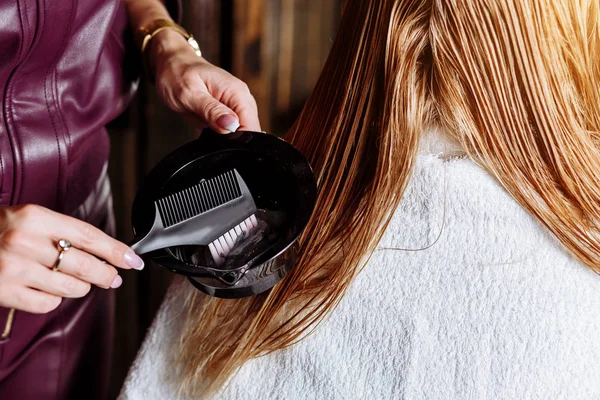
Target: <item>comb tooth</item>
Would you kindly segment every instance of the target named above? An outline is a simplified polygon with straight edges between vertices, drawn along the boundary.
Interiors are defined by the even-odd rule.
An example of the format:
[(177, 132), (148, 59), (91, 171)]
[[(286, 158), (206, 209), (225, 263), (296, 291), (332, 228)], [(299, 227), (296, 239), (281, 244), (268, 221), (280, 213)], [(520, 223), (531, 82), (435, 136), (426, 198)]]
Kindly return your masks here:
[(202, 185), (198, 185), (197, 189), (199, 197), (202, 207), (202, 212), (206, 212), (209, 208), (209, 204), (208, 203), (206, 194), (204, 190), (205, 184), (204, 186), (204, 182)]
[(173, 214), (172, 224), (174, 224), (178, 221), (179, 217), (179, 212), (178, 201), (175, 193), (170, 197), (170, 201), (172, 205), (172, 216)]
[(200, 212), (204, 212), (206, 209), (205, 202), (203, 198), (203, 194), (201, 182), (194, 186), (194, 191), (198, 200), (198, 203), (200, 208)]
[(203, 191), (202, 192), (203, 197), (206, 203), (206, 210), (208, 210), (212, 207), (211, 204), (212, 204), (211, 199), (209, 186), (207, 182), (205, 181), (204, 180), (202, 187)]
[(186, 219), (188, 219), (194, 216), (195, 214), (192, 208), (191, 198), (189, 194), (189, 189), (187, 189), (181, 194), (183, 194), (185, 207), (187, 212), (186, 213)]
[(197, 196), (195, 191), (195, 187), (192, 187), (190, 190), (191, 203), (194, 211), (195, 215), (197, 215), (201, 213), (198, 196)]
[(203, 182), (202, 186), (199, 186), (199, 189), (198, 189), (201, 196), (202, 201), (204, 209), (203, 211), (205, 212), (206, 211), (210, 208), (208, 196), (207, 197), (206, 192), (204, 189), (206, 186), (204, 182)]
[(213, 193), (215, 196), (216, 200), (216, 204), (222, 204), (223, 201), (222, 196), (221, 186), (219, 180), (219, 175), (211, 180), (211, 182), (213, 185), (214, 190)]
[(228, 197), (231, 199), (238, 197), (235, 192), (234, 189), (234, 180), (235, 178), (233, 174), (233, 171), (230, 171), (226, 174), (225, 174), (224, 178), (226, 182), (226, 189), (228, 193)]
[(163, 226), (165, 223), (165, 213), (164, 209), (163, 200), (161, 199), (156, 202), (156, 203), (158, 207), (159, 213), (161, 220), (163, 222)]
[(223, 200), (221, 186), (219, 179), (219, 175), (212, 180), (212, 182), (215, 189), (214, 192), (216, 198), (217, 204), (218, 205), (222, 204)]
[(166, 226), (168, 226), (170, 222), (169, 211), (169, 205), (167, 199), (168, 198), (163, 198), (162, 201), (164, 213), (164, 219), (163, 224)]
[(217, 176), (212, 179), (214, 190), (213, 194), (214, 193), (216, 198), (217, 204), (222, 204), (223, 202), (221, 186), (220, 181), (220, 176)]
[(169, 196), (165, 199), (166, 201), (167, 219), (167, 223), (168, 225), (172, 225), (173, 223), (173, 208), (171, 196)]
[(228, 194), (229, 199), (231, 200), (237, 197), (233, 189), (234, 189), (232, 185), (232, 171), (230, 171), (224, 175), (224, 178), (226, 190)]
[(185, 206), (185, 201), (182, 192), (178, 192), (176, 197), (177, 197), (179, 216), (178, 222), (179, 222), (186, 219), (187, 218)]
[(179, 213), (178, 200), (176, 194), (173, 194), (170, 198), (170, 199), (172, 206), (172, 211), (173, 217), (172, 224), (178, 223), (177, 222), (179, 218)]
[(218, 182), (214, 179), (211, 180), (212, 193), (214, 200), (214, 206), (212, 207), (216, 207), (221, 203), (220, 192), (218, 184)]
[(241, 186), (240, 188), (239, 182), (235, 173), (235, 171), (232, 171), (232, 175), (233, 187), (235, 191), (236, 195), (236, 197), (240, 197), (242, 195)]
[(183, 203), (181, 199), (180, 193), (175, 193), (174, 195), (174, 199), (175, 209), (174, 207), (175, 215), (175, 220), (174, 222), (176, 223), (180, 221), (184, 218), (183, 214), (182, 203)]
[(206, 190), (207, 186), (206, 181), (203, 181), (202, 184), (199, 189), (202, 197), (205, 208), (205, 211), (209, 209), (210, 209), (210, 200)]
[(165, 225), (170, 225), (171, 221), (170, 214), (170, 206), (168, 202), (168, 199), (163, 199), (163, 204), (165, 220), (164, 221)]
[(192, 203), (194, 211), (196, 215), (201, 214), (202, 212), (200, 201), (195, 187), (192, 187), (190, 191), (190, 196), (192, 199)]
[(207, 181), (206, 180), (202, 182), (200, 189), (204, 200), (206, 205), (206, 209), (208, 210), (212, 207), (211, 203), (210, 194), (210, 189)]
[(176, 223), (180, 221), (184, 218), (182, 210), (182, 202), (181, 198), (180, 193), (175, 193), (174, 198), (175, 210), (174, 210), (176, 214), (176, 219), (175, 221)]
[(199, 184), (193, 187), (193, 192), (195, 196), (196, 202), (196, 204), (198, 208), (198, 213), (203, 213), (205, 209), (204, 207), (202, 198), (201, 193), (199, 189)]
[(176, 203), (174, 197), (174, 195), (170, 195), (168, 199), (170, 208), (169, 207), (170, 217), (170, 223), (171, 225), (175, 223), (177, 217), (176, 216)]
[(230, 186), (233, 193), (234, 198), (240, 197), (241, 195), (241, 190), (234, 171), (233, 169), (228, 175), (230, 182)]
[(227, 184), (227, 183), (225, 179), (226, 175), (224, 174), (219, 177), (221, 190), (221, 194), (223, 198), (223, 202), (226, 202), (231, 200), (232, 199), (228, 191)]
[(229, 172), (222, 174), (220, 179), (222, 188), (222, 192), (224, 196), (226, 201), (229, 201), (233, 199), (231, 191), (229, 186), (228, 176)]
[(193, 208), (192, 202), (192, 198), (189, 193), (190, 189), (186, 189), (183, 193), (183, 195), (185, 199), (185, 203), (187, 211), (187, 218), (192, 218), (195, 214)]
[(205, 193), (209, 209), (214, 207), (213, 192), (212, 188), (210, 184), (210, 181), (205, 181), (203, 185), (205, 190), (204, 191), (204, 195)]
[(191, 215), (190, 211), (188, 207), (188, 202), (185, 195), (185, 191), (181, 191), (179, 196), (181, 201), (180, 206), (182, 217), (182, 221), (191, 217)]

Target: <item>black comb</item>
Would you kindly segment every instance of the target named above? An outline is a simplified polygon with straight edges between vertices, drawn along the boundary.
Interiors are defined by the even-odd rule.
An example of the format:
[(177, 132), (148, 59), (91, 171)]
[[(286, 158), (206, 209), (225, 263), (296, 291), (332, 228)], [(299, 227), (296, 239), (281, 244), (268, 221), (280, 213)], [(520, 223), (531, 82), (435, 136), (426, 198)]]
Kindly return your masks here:
[(257, 224), (254, 215), (257, 209), (253, 198), (246, 184), (235, 168), (207, 180), (202, 180), (195, 185), (162, 198), (154, 202), (155, 210), (155, 217), (153, 225), (149, 232), (144, 236), (135, 240), (131, 247), (137, 254), (143, 254), (156, 250), (170, 247), (188, 245), (204, 245), (209, 246), (215, 262), (220, 263), (230, 250), (238, 236), (247, 234)]

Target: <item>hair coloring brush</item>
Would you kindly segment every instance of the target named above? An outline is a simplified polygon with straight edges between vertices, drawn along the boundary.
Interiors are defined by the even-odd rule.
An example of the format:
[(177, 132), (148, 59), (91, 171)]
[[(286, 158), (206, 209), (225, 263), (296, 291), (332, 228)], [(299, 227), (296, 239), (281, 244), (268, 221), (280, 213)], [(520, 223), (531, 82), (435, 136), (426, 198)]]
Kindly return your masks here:
[(138, 254), (144, 254), (155, 250), (184, 245), (207, 245), (216, 264), (219, 266), (241, 236), (247, 236), (252, 229), (258, 225), (254, 214), (257, 210), (254, 200), (245, 182), (235, 168), (224, 173), (207, 180), (202, 180), (197, 184), (181, 191), (169, 195), (154, 202), (155, 215), (152, 227), (146, 235), (136, 240), (130, 247)]

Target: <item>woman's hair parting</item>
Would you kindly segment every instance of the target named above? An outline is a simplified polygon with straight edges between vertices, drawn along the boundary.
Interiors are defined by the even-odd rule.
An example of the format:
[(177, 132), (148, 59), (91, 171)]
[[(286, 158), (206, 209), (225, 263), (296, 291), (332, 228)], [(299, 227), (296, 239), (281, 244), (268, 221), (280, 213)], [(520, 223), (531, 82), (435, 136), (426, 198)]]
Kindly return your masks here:
[(403, 194), (411, 174), (421, 133), (434, 126), (457, 138), (472, 159), (488, 171), (531, 214), (540, 221), (576, 257), (596, 272), (600, 269), (600, 247), (598, 225), (600, 218), (599, 80), (600, 76), (599, 0), (348, 0), (337, 36), (323, 72), (299, 119), (286, 137), (308, 157), (317, 173), (319, 189), (316, 211), (302, 237), (300, 258), (293, 270), (267, 294), (239, 300), (214, 299), (195, 292), (188, 298), (186, 319), (176, 360), (185, 392), (207, 397), (223, 388), (229, 378), (248, 360), (288, 347), (312, 332), (335, 307), (373, 252)]

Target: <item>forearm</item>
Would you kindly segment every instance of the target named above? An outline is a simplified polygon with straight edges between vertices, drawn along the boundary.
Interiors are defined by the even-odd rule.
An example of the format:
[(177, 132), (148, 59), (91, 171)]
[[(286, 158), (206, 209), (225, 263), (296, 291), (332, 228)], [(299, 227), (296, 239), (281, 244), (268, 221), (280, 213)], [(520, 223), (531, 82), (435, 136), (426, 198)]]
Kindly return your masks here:
[(134, 31), (138, 31), (140, 27), (147, 26), (153, 21), (157, 19), (161, 19), (172, 20), (162, 0), (124, 0), (128, 13), (130, 25)]
[(147, 37), (142, 55), (148, 77), (155, 84), (157, 92), (165, 104), (175, 111), (180, 113), (201, 128), (208, 126), (220, 133), (234, 132), (238, 129), (260, 131), (256, 102), (245, 84), (227, 72), (213, 65), (201, 57), (188, 33), (175, 26), (155, 20), (173, 21), (163, 0), (123, 0), (128, 12), (129, 21), (140, 50), (145, 36)]
[[(173, 21), (162, 0), (124, 0), (128, 13), (129, 21), (130, 25), (134, 32), (135, 39), (138, 44), (141, 44), (143, 34), (141, 33), (140, 28), (150, 26), (154, 20), (160, 19)], [(169, 29), (160, 32), (152, 39), (147, 51), (147, 56), (149, 72), (153, 75), (155, 71), (156, 57), (161, 53), (174, 52), (183, 49), (190, 50), (186, 41), (183, 36)]]

